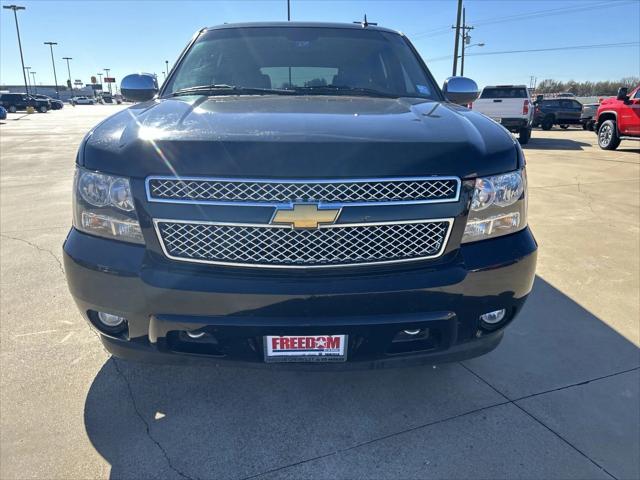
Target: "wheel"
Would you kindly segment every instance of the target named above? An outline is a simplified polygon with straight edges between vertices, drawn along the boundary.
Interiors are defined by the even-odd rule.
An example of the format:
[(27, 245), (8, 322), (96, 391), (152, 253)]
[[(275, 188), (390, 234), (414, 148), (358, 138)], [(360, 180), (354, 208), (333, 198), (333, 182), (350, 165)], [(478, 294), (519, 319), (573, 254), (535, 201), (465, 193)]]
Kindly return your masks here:
[(519, 132), (519, 135), (518, 140), (521, 145), (524, 145), (528, 143), (530, 139), (531, 135), (531, 128), (521, 128)]
[(601, 125), (598, 132), (598, 143), (601, 149), (610, 150), (615, 150), (619, 145), (621, 140), (620, 139), (617, 130), (617, 126), (615, 120), (605, 120)]
[(587, 129), (588, 131), (588, 128), (587, 123), (583, 123), (582, 125), (582, 129), (586, 131)]
[(38, 111), (41, 113), (46, 113), (47, 111), (47, 107), (43, 105), (42, 105), (38, 107)]
[(569, 125), (565, 124), (561, 124), (560, 127), (565, 130), (569, 128)]
[(553, 117), (546, 117), (542, 120), (541, 125), (542, 129), (547, 131), (552, 129), (551, 128), (553, 127)]
[(17, 111), (17, 109), (15, 105), (11, 105), (7, 108), (8, 112), (12, 113), (16, 113)]

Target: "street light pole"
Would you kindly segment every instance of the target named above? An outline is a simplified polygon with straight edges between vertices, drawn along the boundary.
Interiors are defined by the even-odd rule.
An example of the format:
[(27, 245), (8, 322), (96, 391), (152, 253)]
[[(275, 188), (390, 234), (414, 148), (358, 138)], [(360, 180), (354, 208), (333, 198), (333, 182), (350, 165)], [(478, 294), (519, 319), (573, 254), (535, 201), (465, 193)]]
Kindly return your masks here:
[(97, 74), (99, 77), (100, 84), (101, 90), (102, 91), (103, 91), (102, 86), (102, 79), (103, 73), (99, 73), (101, 72), (97, 73)]
[[(111, 69), (106, 68), (102, 69), (106, 72), (106, 77), (109, 77), (109, 74)], [(109, 87), (109, 91), (110, 95), (112, 93), (111, 84), (112, 83), (108, 83)]]
[(36, 72), (32, 71), (30, 71), (31, 76), (32, 74), (33, 80), (33, 86), (36, 94), (38, 93), (37, 88), (36, 80), (35, 78)]
[(166, 75), (168, 78), (169, 71), (168, 62), (169, 64), (168, 60), (165, 60), (166, 70)]
[(290, 0), (287, 0), (287, 20), (289, 21), (291, 20), (290, 9)]
[(29, 92), (28, 87), (27, 76), (25, 72), (25, 69), (22, 49), (21, 45), (21, 41), (18, 23), (17, 16), (17, 10), (25, 10), (26, 8), (22, 6), (12, 5), (4, 5), (3, 8), (5, 9), (9, 9), (13, 10), (16, 28), (20, 54), (24, 84), (28, 94)]
[(31, 89), (31, 80), (29, 74), (29, 72), (32, 67), (30, 67), (28, 66), (23, 68), (28, 71), (26, 75), (28, 80), (28, 88), (26, 93), (29, 94)]
[[(463, 50), (463, 55), (461, 58), (461, 76), (465, 75), (464, 74), (464, 51), (466, 50)], [(467, 50), (474, 46), (483, 47), (485, 46), (485, 43), (476, 43), (478, 44), (473, 44), (466, 47)]]
[(458, 50), (460, 35), (460, 27), (462, 8), (462, 0), (458, 0), (457, 11), (457, 17), (456, 26), (454, 27), (455, 31), (454, 53), (453, 70), (452, 76), (457, 76), (457, 70)]
[(73, 89), (71, 80), (70, 67), (69, 61), (72, 60), (72, 57), (63, 57), (63, 60), (66, 60), (67, 65), (68, 69), (68, 87), (71, 91), (71, 95), (73, 96)]
[(45, 45), (49, 45), (50, 47), (52, 63), (54, 76), (55, 88), (56, 92), (56, 96), (58, 99), (60, 98), (58, 85), (57, 82), (57, 76), (55, 67), (55, 63), (53, 53), (53, 45), (57, 45), (57, 42), (44, 42)]

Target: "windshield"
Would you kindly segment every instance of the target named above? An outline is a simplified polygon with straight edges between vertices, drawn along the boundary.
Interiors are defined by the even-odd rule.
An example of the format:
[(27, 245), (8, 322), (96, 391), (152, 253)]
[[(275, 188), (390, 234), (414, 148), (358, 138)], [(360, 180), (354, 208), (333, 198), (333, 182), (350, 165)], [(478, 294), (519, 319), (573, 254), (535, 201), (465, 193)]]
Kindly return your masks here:
[[(290, 93), (330, 95), (346, 94), (375, 95), (439, 99), (439, 93), (406, 41), (398, 34), (374, 30), (312, 27), (250, 27), (212, 30), (203, 34), (189, 50), (163, 90), (163, 96), (174, 95), (182, 90), (210, 86), (256, 89), (248, 94), (278, 93), (275, 90), (286, 90)], [(225, 94), (224, 89), (218, 88), (214, 94)], [(240, 90), (229, 90), (225, 93), (244, 93)]]

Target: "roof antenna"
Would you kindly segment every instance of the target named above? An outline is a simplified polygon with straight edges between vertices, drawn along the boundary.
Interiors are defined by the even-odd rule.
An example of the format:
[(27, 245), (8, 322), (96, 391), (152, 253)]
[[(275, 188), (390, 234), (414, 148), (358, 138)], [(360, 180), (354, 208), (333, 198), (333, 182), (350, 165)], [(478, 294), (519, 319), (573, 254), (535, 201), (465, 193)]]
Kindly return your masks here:
[(364, 16), (364, 20), (362, 21), (355, 21), (352, 23), (357, 24), (361, 24), (363, 28), (365, 28), (371, 25), (371, 26), (375, 26), (378, 24), (373, 22), (368, 22), (366, 14)]

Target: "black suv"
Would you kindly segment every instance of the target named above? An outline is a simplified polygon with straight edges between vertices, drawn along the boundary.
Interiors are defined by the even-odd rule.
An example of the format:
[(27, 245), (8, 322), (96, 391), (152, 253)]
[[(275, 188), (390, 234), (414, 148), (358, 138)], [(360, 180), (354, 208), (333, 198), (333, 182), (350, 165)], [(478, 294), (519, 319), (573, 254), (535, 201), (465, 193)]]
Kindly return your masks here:
[(576, 100), (568, 98), (539, 99), (535, 102), (534, 121), (534, 126), (540, 126), (544, 130), (550, 130), (555, 125), (559, 125), (562, 129), (566, 129), (571, 125), (581, 125), (582, 104)]
[(51, 107), (50, 101), (46, 100), (40, 99), (28, 94), (22, 93), (4, 93), (0, 95), (0, 104), (6, 108), (8, 112), (13, 113), (19, 110), (25, 110), (29, 107), (32, 107), (40, 113), (46, 113)]
[(109, 352), (125, 358), (230, 361), (258, 364), (313, 362), (321, 369), (343, 366), (447, 362), (480, 355), (498, 346), (505, 328), (522, 309), (534, 281), (537, 245), (527, 223), (527, 181), (523, 151), (510, 133), (496, 122), (463, 106), (478, 98), (478, 85), (465, 77), (449, 77), (441, 90), (407, 37), (394, 31), (368, 25), (281, 22), (225, 25), (198, 31), (159, 91), (154, 75), (134, 74), (122, 79), (121, 94), (139, 103), (102, 121), (79, 145), (73, 189), (73, 225), (64, 244), (64, 265), (69, 288), (83, 316), (96, 329)]
[(50, 102), (51, 108), (53, 110), (58, 110), (63, 108), (64, 104), (61, 100), (54, 99), (45, 95), (37, 94), (31, 95), (37, 99), (48, 101)]

